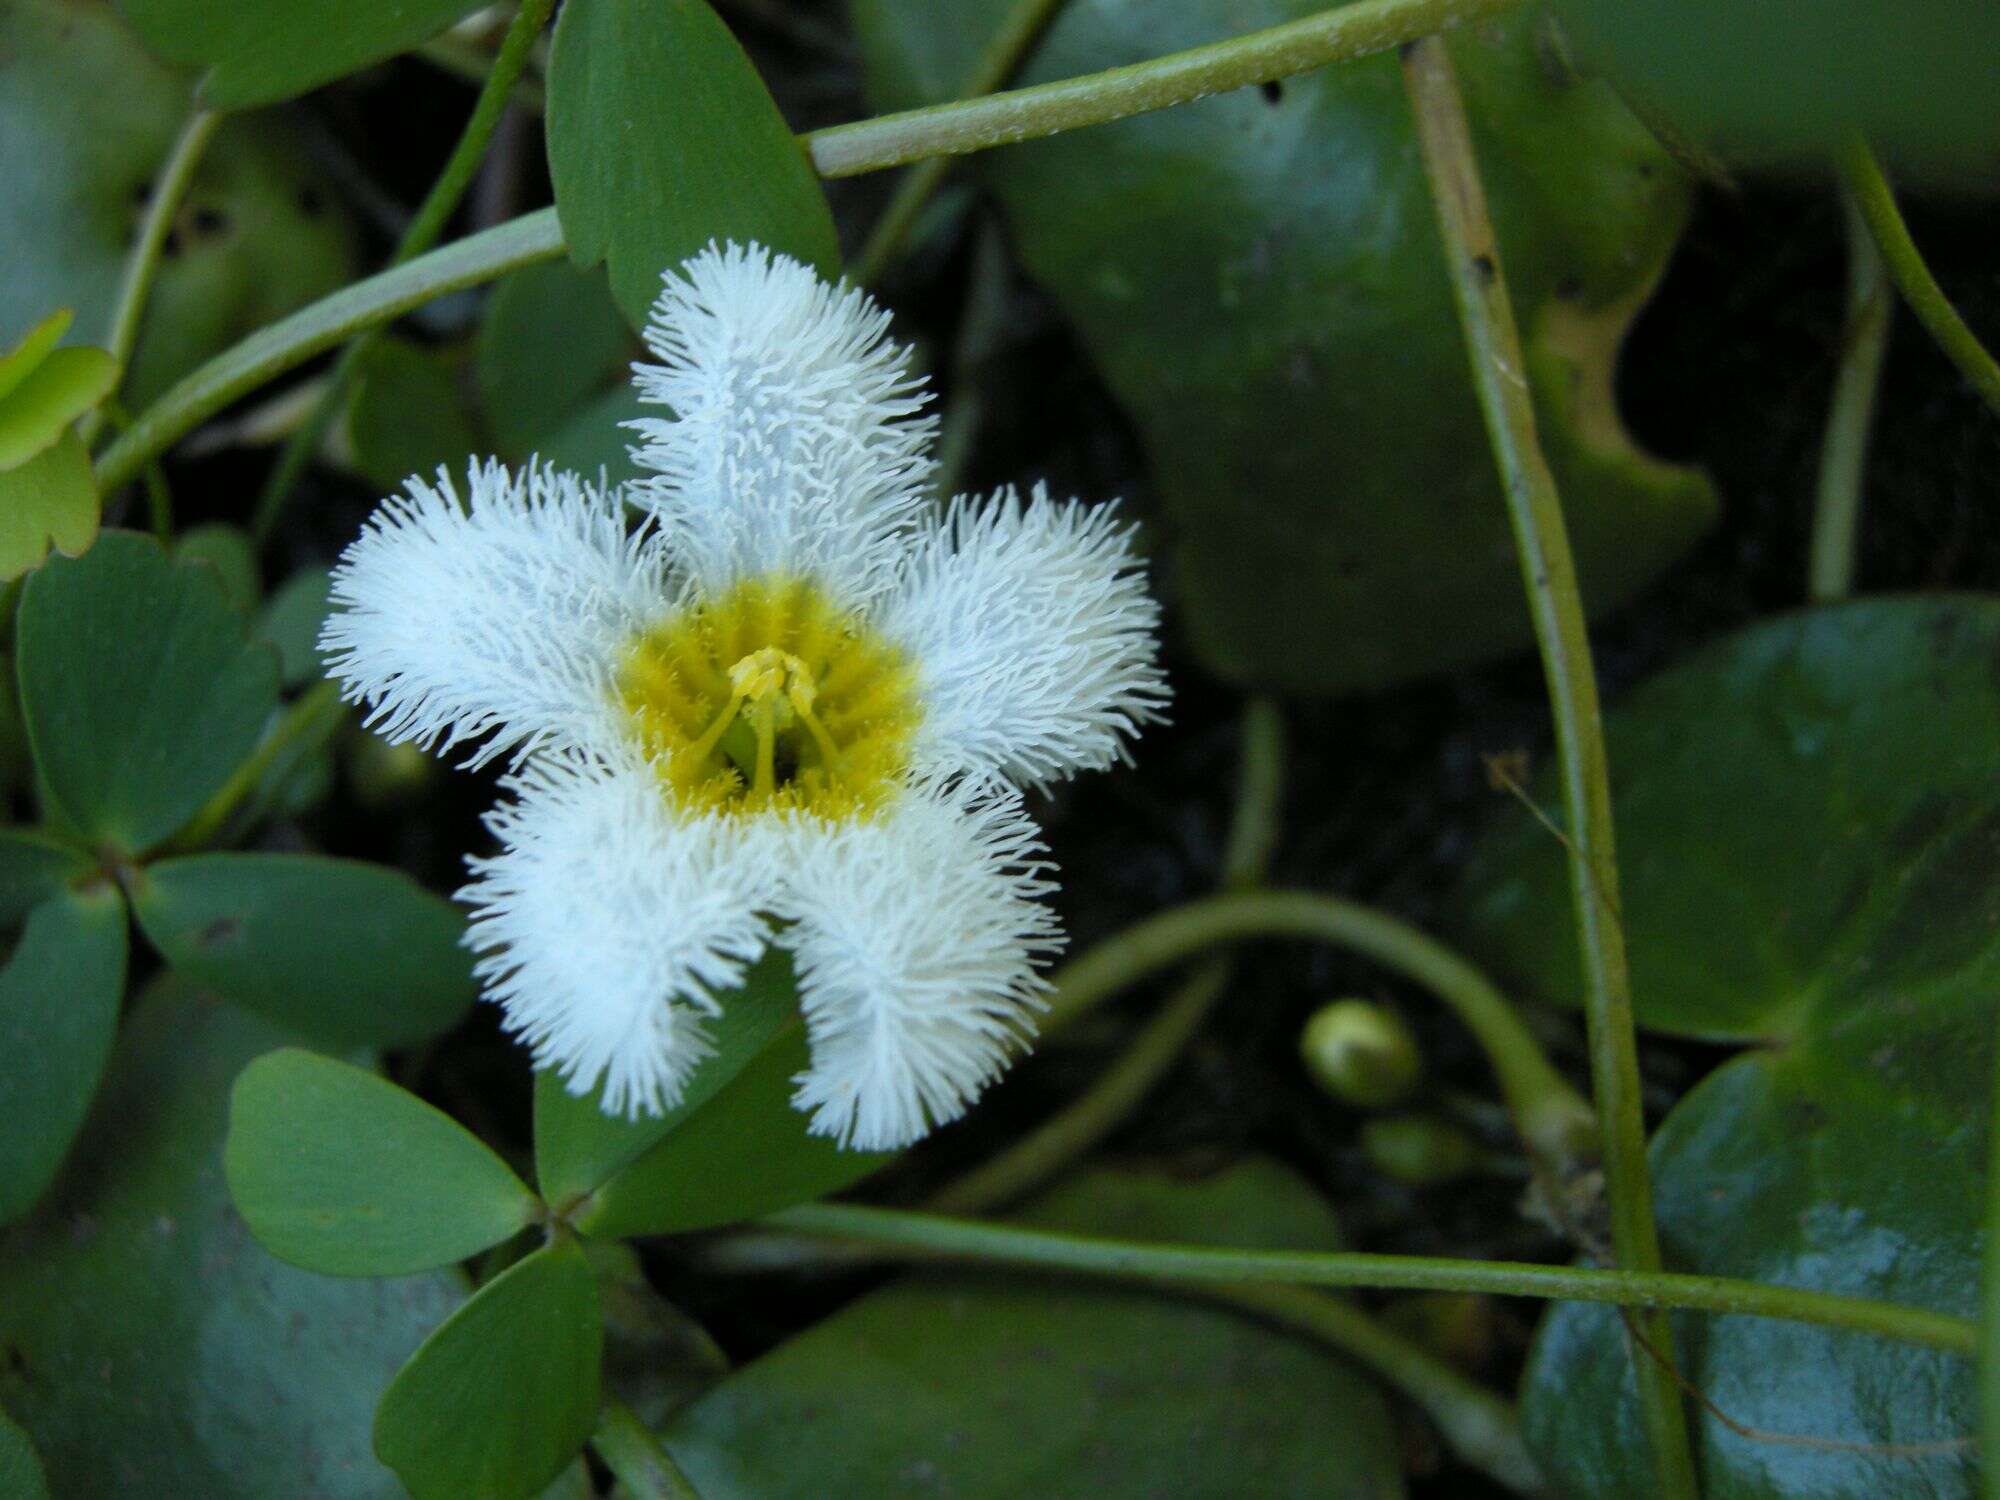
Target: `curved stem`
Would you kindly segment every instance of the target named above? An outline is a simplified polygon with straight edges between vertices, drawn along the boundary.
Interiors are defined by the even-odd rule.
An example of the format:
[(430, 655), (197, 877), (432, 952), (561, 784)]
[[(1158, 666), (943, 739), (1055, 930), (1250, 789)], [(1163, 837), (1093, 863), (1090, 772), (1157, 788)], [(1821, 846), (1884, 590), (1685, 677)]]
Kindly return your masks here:
[(1492, 18), (1517, 8), (1520, 0), (1360, 0), (1285, 24), (1124, 67), (961, 102), (902, 112), (817, 131), (805, 138), (815, 167), (825, 177), (849, 176), (941, 155), (956, 155), (1112, 121), (1381, 51), (1456, 26)]
[(1347, 1301), (1309, 1288), (1266, 1284), (1199, 1287), (1194, 1290), (1201, 1298), (1247, 1312), (1318, 1340), (1356, 1360), (1427, 1414), (1456, 1457), (1523, 1495), (1545, 1493), (1546, 1481), (1524, 1443), (1515, 1407), (1420, 1346), (1398, 1334)]
[(1842, 194), (1848, 253), (1847, 309), (1841, 352), (1822, 448), (1810, 549), (1808, 594), (1814, 602), (1836, 601), (1851, 592), (1866, 453), (1879, 379), (1887, 345), (1893, 307), (1886, 267), (1850, 189)]
[[(1626, 1271), (1656, 1271), (1662, 1264), (1652, 1209), (1632, 1003), (1620, 909), (1607, 758), (1585, 616), (1559, 495), (1538, 440), (1533, 406), (1497, 243), (1449, 53), (1435, 36), (1404, 50), (1404, 74), (1479, 400), (1501, 480), (1551, 703), (1567, 820), (1572, 903), (1583, 956), (1586, 1018), (1614, 1257)], [(1658, 1495), (1670, 1500), (1693, 1500), (1697, 1490), (1683, 1398), (1661, 1361), (1672, 1361), (1671, 1331), (1665, 1317), (1642, 1320), (1658, 1361), (1632, 1351)]]
[(1122, 1241), (928, 1214), (847, 1204), (821, 1203), (789, 1208), (755, 1221), (763, 1227), (834, 1238), (925, 1258), (991, 1262), (1150, 1280), (1387, 1288), (1478, 1293), (1763, 1317), (1836, 1327), (1972, 1357), (1978, 1350), (1980, 1331), (1972, 1320), (1894, 1303), (1713, 1276), (1380, 1254), (1229, 1249)]
[[(877, 282), (894, 260), (916, 218), (944, 180), (953, 163), (951, 156), (934, 156), (919, 163), (906, 171), (853, 263), (851, 276), (862, 286)], [(1064, 0), (1018, 0), (983, 49), (959, 96), (963, 100), (989, 95), (1008, 81)]]
[(1489, 1057), (1518, 1129), (1531, 1149), (1563, 1164), (1576, 1158), (1579, 1132), (1590, 1128), (1590, 1110), (1553, 1066), (1499, 990), (1465, 960), (1419, 930), (1386, 913), (1335, 897), (1299, 891), (1254, 891), (1210, 897), (1173, 908), (1130, 927), (1065, 965), (1055, 976), (1056, 997), (1043, 1029), (1054, 1028), (1140, 978), (1218, 944), (1269, 935), (1307, 938), (1351, 948), (1423, 985), (1455, 1011)]
[(1882, 168), (1863, 138), (1852, 136), (1840, 155), (1839, 166), (1860, 212), (1902, 297), (1942, 350), (1992, 409), (2000, 412), (2000, 368), (1943, 293), (1911, 237), (1896, 204), (1893, 191)]
[(123, 370), (129, 363), (136, 344), (148, 296), (159, 268), (161, 254), (201, 158), (223, 117), (218, 112), (198, 111), (190, 115), (154, 182), (137, 238), (128, 257), (114, 307), (107, 342), (108, 350)]
[(616, 1397), (606, 1397), (590, 1444), (633, 1500), (700, 1500), (700, 1495), (657, 1438), (631, 1408)]
[[(554, 0), (521, 0), (455, 147), (392, 254), (390, 266), (400, 265), (434, 246), (474, 178), (514, 88), (527, 65), (531, 49), (554, 7)], [(372, 340), (364, 336), (349, 344), (334, 367), (316, 404), (282, 449), (257, 504), (250, 527), (253, 543), (267, 541), (295, 486), (325, 436)]]

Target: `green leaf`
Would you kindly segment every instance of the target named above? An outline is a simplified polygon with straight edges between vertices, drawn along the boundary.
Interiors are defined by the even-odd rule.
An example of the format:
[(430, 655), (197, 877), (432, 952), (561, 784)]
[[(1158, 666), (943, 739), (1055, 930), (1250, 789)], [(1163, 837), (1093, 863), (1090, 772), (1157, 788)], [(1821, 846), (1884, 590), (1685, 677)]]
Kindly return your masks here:
[(206, 70), (196, 89), (197, 99), (208, 109), (236, 109), (283, 100), (413, 48), (480, 7), (480, 0), (286, 0), (282, 5), (244, 4), (237, 0), (120, 0), (121, 8), (147, 47), (169, 62)]
[(441, 465), (462, 476), (471, 457), (488, 450), (462, 394), (459, 364), (449, 353), (427, 349), (405, 340), (384, 336), (369, 347), (348, 412), (348, 429), (357, 466), (368, 480), (387, 491), (397, 491), (411, 475), (429, 479)]
[(0, 471), (0, 580), (11, 580), (42, 564), (52, 545), (68, 557), (78, 557), (90, 547), (97, 534), (100, 516), (99, 498), (88, 452), (75, 432), (66, 432), (53, 444), (17, 467)]
[[(558, 260), (523, 269), (498, 282), (489, 300), (477, 340), (476, 373), (485, 415), (502, 455), (514, 461), (547, 451), (552, 438), (615, 392), (635, 400), (628, 369), (637, 349), (632, 332), (612, 298), (602, 269), (581, 270)], [(594, 462), (565, 465), (589, 474), (602, 463), (618, 471), (614, 479), (634, 473), (624, 454), (628, 439), (607, 410), (599, 441), (606, 456)]]
[[(1875, 599), (1791, 614), (1720, 642), (1636, 689), (1607, 716), (1624, 914), (1638, 1017), (1645, 1027), (1698, 1038), (1757, 1040), (1796, 1036), (1812, 1007), (1859, 962), (1881, 962), (1900, 890), (1957, 848), (2000, 810), (1990, 747), (2000, 743), (2000, 601), (1968, 596)], [(1573, 1004), (1581, 988), (1564, 850), (1526, 811), (1509, 807), (1475, 849), (1465, 868), (1461, 925), (1467, 945), (1515, 989), (1551, 1001)], [(1973, 893), (1948, 899), (1957, 929), (1977, 943), (1986, 911)], [(1538, 777), (1529, 795), (1553, 813), (1560, 801), (1553, 773)], [(1942, 931), (1912, 937), (1941, 944)]]
[(173, 540), (172, 554), (176, 561), (203, 563), (214, 568), (222, 581), (228, 601), (239, 611), (248, 612), (256, 609), (261, 593), (261, 578), (253, 544), (242, 528), (223, 522), (211, 522), (195, 526), (179, 533)]
[(135, 895), (136, 914), (148, 937), (179, 972), (230, 1000), (252, 1008), (314, 1042), (331, 1048), (406, 1045), (439, 1034), (458, 1022), (476, 994), (469, 956), (460, 941), (465, 925), (456, 908), (392, 868), (322, 856), (226, 852), (195, 855), (158, 862), (146, 871)]
[(1604, 65), (1628, 89), (1668, 115), (1679, 128), (1768, 166), (1774, 156), (1814, 167), (1856, 130), (1913, 166), (1949, 171), (1985, 188), (2000, 141), (2000, 79), (1988, 61), (2000, 52), (2000, 11), (1963, 0), (1820, 0), (1803, 7), (1708, 0), (1567, 0), (1564, 11), (1587, 62)]
[[(150, 58), (111, 5), (70, 0), (11, 0), (0, 8), (0, 257), (0, 348), (60, 305), (77, 309), (70, 338), (82, 344), (105, 344), (138, 213), (188, 115), (188, 79)], [(177, 378), (239, 338), (347, 282), (354, 270), (356, 243), (344, 206), (283, 116), (267, 115), (225, 123), (208, 145), (170, 234), (121, 395), (129, 409), (140, 410)], [(292, 13), (287, 6), (230, 6), (240, 18)]]
[(788, 953), (774, 947), (749, 971), (739, 989), (721, 1000), (722, 1012), (710, 1030), (715, 1053), (697, 1067), (678, 1106), (662, 1116), (631, 1119), (606, 1114), (600, 1107), (601, 1088), (581, 1097), (571, 1094), (554, 1071), (537, 1073), (534, 1100), (534, 1134), (537, 1180), (546, 1201), (558, 1207), (590, 1191), (690, 1119), (747, 1067), (798, 1012), (796, 981)]
[(188, 821), (247, 755), (276, 703), (275, 658), (268, 649), (247, 644), (243, 624), (212, 569), (178, 565), (151, 539), (113, 530), (79, 560), (51, 559), (24, 587), (17, 619), (17, 666), (29, 739), (44, 783), (70, 822), (87, 836), (135, 855), (149, 849)]
[(12, 1223), (30, 1209), (53, 1178), (86, 1114), (112, 1047), (125, 976), (127, 945), (125, 905), (115, 889), (105, 881), (90, 891), (60, 891), (32, 910), (19, 943), (0, 974), (0, 1119), (8, 1122), (0, 1135), (0, 1224)]
[(574, 1221), (582, 1232), (605, 1238), (680, 1232), (732, 1223), (835, 1192), (855, 1183), (895, 1158), (893, 1154), (843, 1150), (825, 1137), (807, 1134), (808, 1117), (791, 1106), (794, 1079), (809, 1062), (803, 1023), (786, 1024), (731, 1081), (657, 1144), (598, 1188)]
[(74, 347), (52, 350), (0, 399), (0, 473), (17, 467), (55, 443), (75, 419), (96, 406), (114, 387), (119, 371), (111, 355), (99, 349)]
[[(1655, 1202), (1668, 1267), (1888, 1300), (1969, 1316), (1977, 1311), (1994, 1030), (2000, 1018), (2000, 794), (1990, 770), (2000, 719), (2000, 601), (1966, 596), (1876, 599), (1793, 614), (1740, 633), (1646, 683), (1607, 717), (1627, 928), (1641, 1019), (1673, 1032), (1771, 1042), (1718, 1068), (1672, 1109), (1650, 1148)], [(1702, 1492), (1712, 1500), (1911, 1494), (1969, 1499), (1977, 1490), (1975, 1455), (1952, 1444), (1977, 1426), (1972, 1366), (1940, 1352), (1767, 1319), (1678, 1319), (1679, 1368), (1743, 1433), (1696, 1411)], [(1642, 1442), (1625, 1329), (1616, 1315), (1564, 1306), (1548, 1317), (1529, 1370), (1523, 1414), (1530, 1442), (1569, 1495), (1612, 1498), (1629, 1494), (1631, 1454)], [(1468, 902), (1475, 939), (1525, 994), (1561, 999), (1577, 986), (1556, 840), (1511, 811), (1471, 863)], [(1756, 1430), (1812, 1441), (1773, 1443)]]
[(279, 654), (281, 686), (295, 689), (324, 675), (317, 640), (330, 609), (330, 572), (322, 567), (307, 567), (292, 576), (272, 594), (252, 628), (253, 638), (270, 643)]
[(67, 331), (74, 318), (74, 310), (65, 307), (56, 309), (31, 327), (21, 338), (15, 348), (0, 358), (0, 404), (38, 368)]
[(240, 1073), (233, 1091), (224, 1166), (236, 1207), (266, 1250), (293, 1264), (332, 1275), (383, 1277), (459, 1262), (512, 1236), (531, 1222), (539, 1206), (534, 1196), (490, 1148), (448, 1116), (372, 1072), (301, 1050), (285, 1049), (260, 1058)]
[(18, 923), (45, 900), (83, 879), (95, 864), (83, 851), (40, 833), (22, 828), (0, 829), (0, 927)]
[(27, 1434), (0, 1413), (0, 1494), (12, 1500), (51, 1500), (43, 1468)]
[[(1138, 429), (1176, 546), (1173, 561), (1192, 642), (1207, 666), (1234, 682), (1325, 694), (1384, 684), (1516, 651), (1532, 639), (1500, 492), (1476, 401), (1396, 59), (1383, 55), (977, 157), (976, 168), (1004, 206), (1015, 252), (1058, 302)], [(1450, 32), (1542, 417), (1589, 605), (1599, 613), (1633, 596), (1690, 546), (1712, 519), (1716, 501), (1705, 479), (1638, 454), (1620, 425), (1611, 393), (1617, 343), (1664, 266), (1689, 209), (1687, 181), (1603, 84), (1579, 83), (1553, 66), (1529, 16)], [(1323, 1), (1073, 0), (1058, 15), (1021, 75), (1026, 84), (1092, 72), (1323, 11)], [(1010, 0), (966, 0), (950, 6), (857, 0), (853, 9), (876, 100), (892, 109), (954, 97)]]
[(120, 1040), (97, 1105), (65, 1172), (30, 1222), (9, 1234), (0, 1263), (0, 1401), (31, 1435), (63, 1500), (121, 1500), (135, 1496), (244, 1500), (310, 1495), (326, 1500), (394, 1500), (399, 1488), (368, 1450), (369, 1412), (396, 1368), (462, 1297), (456, 1277), (441, 1274), (377, 1281), (335, 1280), (287, 1267), (261, 1251), (230, 1207), (220, 1163), (228, 1092), (239, 1066), (285, 1039), (251, 1016), (179, 993), (158, 993), (139, 1005)]
[(704, 0), (569, 0), (558, 18), (549, 71), (547, 129), (549, 162), (557, 206), (572, 259), (581, 267), (607, 262), (612, 292), (633, 326), (643, 326), (665, 273), (713, 241), (756, 241), (815, 266), (830, 279), (839, 272), (839, 250), (832, 219), (814, 170), (741, 47)]
[(531, 1254), (491, 1281), (425, 1342), (385, 1392), (375, 1420), (375, 1449), (417, 1500), (509, 1500), (532, 1495), (555, 1479), (588, 1439), (598, 1411), (602, 1329), (595, 1282), (587, 1259), (576, 1241), (565, 1237)]
[[(1229, 1312), (1135, 1288), (941, 1271), (870, 1293), (743, 1369), (675, 1417), (665, 1433), (673, 1455), (705, 1500), (776, 1500), (833, 1495), (947, 1494), (961, 1500), (1040, 1495), (1132, 1497), (1167, 1495), (1193, 1500), (1282, 1495), (1402, 1496), (1401, 1453), (1385, 1400), (1343, 1361), (1302, 1340)], [(1255, 1159), (1197, 1184), (1163, 1173), (1090, 1172), (1033, 1207), (1029, 1221), (1084, 1233), (1270, 1248), (1329, 1249), (1339, 1241), (1331, 1213), (1293, 1173)]]

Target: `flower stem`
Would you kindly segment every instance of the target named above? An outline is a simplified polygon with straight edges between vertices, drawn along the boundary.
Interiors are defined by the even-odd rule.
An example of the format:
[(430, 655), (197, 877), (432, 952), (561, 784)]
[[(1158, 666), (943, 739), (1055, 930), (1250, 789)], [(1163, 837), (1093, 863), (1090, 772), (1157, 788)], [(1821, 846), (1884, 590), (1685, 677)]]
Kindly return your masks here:
[[(914, 166), (904, 174), (854, 262), (851, 275), (861, 285), (874, 285), (895, 259), (913, 223), (943, 181), (954, 161), (950, 156), (932, 156)], [(959, 94), (962, 101), (989, 95), (1008, 81), (1065, 0), (1017, 0), (985, 46)]]
[(632, 1500), (700, 1500), (700, 1495), (656, 1437), (632, 1409), (617, 1397), (606, 1397), (590, 1444)]
[(1117, 1277), (1182, 1282), (1282, 1284), (1465, 1292), (1764, 1317), (1842, 1328), (1971, 1357), (1977, 1354), (1981, 1331), (1972, 1320), (1900, 1304), (1723, 1277), (1403, 1255), (1236, 1249), (1124, 1241), (855, 1204), (819, 1203), (792, 1207), (756, 1221), (762, 1227), (833, 1238), (923, 1258), (1005, 1263)]
[(1850, 137), (1839, 158), (1839, 167), (1888, 269), (1888, 273), (1916, 317), (1989, 406), (2000, 412), (2000, 366), (1981, 344), (1941, 290), (1917, 248), (1898, 209), (1890, 183), (1866, 142), (1859, 135)]
[(170, 844), (169, 852), (179, 853), (203, 849), (218, 835), (241, 804), (254, 792), (282, 754), (312, 731), (325, 725), (341, 711), (338, 684), (330, 679), (320, 681), (290, 705), (276, 725), (188, 825)]
[(823, 177), (844, 177), (940, 155), (957, 155), (1112, 121), (1382, 51), (1456, 26), (1492, 18), (1517, 8), (1520, 0), (1358, 0), (1296, 21), (1103, 72), (822, 129), (805, 138), (814, 164)]
[[(1607, 758), (1585, 618), (1560, 499), (1538, 439), (1533, 407), (1499, 253), (1450, 56), (1442, 40), (1430, 37), (1403, 50), (1404, 74), (1479, 399), (1503, 488), (1551, 702), (1568, 825), (1572, 904), (1583, 953), (1586, 1021), (1616, 1264), (1630, 1272), (1655, 1272), (1661, 1263), (1651, 1201), (1632, 1005), (1619, 903)], [(1658, 1361), (1632, 1351), (1655, 1477), (1651, 1492), (1667, 1500), (1692, 1500), (1697, 1491), (1682, 1394), (1658, 1360), (1672, 1360), (1671, 1330), (1663, 1315), (1642, 1320)]]
[[(515, 85), (525, 68), (533, 45), (554, 7), (554, 0), (521, 0), (453, 151), (394, 250), (389, 265), (403, 265), (435, 244), (474, 178)], [(374, 339), (368, 334), (351, 342), (335, 364), (316, 405), (286, 442), (260, 495), (250, 526), (253, 543), (266, 542), (301, 476), (319, 447)]]
[(1841, 353), (1821, 452), (1809, 562), (1808, 596), (1816, 603), (1840, 599), (1850, 593), (1869, 433), (1894, 307), (1886, 267), (1850, 189), (1842, 193), (1848, 252), (1847, 306)]
[(1351, 948), (1423, 985), (1456, 1012), (1486, 1053), (1518, 1129), (1531, 1150), (1562, 1169), (1573, 1162), (1592, 1117), (1589, 1108), (1559, 1074), (1499, 990), (1465, 960), (1419, 930), (1386, 913), (1339, 898), (1309, 892), (1274, 890), (1219, 895), (1191, 902), (1135, 924), (1065, 965), (1055, 976), (1056, 996), (1042, 1029), (1050, 1030), (1139, 979), (1214, 945), (1262, 936), (1298, 936)]

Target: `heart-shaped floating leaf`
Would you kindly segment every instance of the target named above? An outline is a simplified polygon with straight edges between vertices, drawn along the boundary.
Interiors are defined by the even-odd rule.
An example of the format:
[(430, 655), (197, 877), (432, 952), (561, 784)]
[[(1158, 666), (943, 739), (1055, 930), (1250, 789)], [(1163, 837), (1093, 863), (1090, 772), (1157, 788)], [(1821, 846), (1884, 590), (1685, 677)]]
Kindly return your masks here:
[[(1060, 303), (1138, 428), (1177, 543), (1177, 575), (1194, 644), (1209, 666), (1231, 680), (1315, 693), (1368, 687), (1506, 653), (1531, 639), (1518, 573), (1395, 59), (1379, 56), (979, 157), (978, 169), (1003, 202), (1017, 254)], [(1588, 597), (1597, 611), (1628, 598), (1683, 552), (1709, 523), (1716, 501), (1700, 475), (1654, 463), (1634, 449), (1617, 419), (1611, 376), (1619, 339), (1665, 263), (1688, 209), (1684, 178), (1606, 87), (1567, 74), (1526, 17), (1450, 33), (1528, 350), (1529, 369)], [(1073, 1), (1062, 9), (1022, 76), (1029, 83), (1094, 72), (1322, 11), (1322, 0)], [(876, 98), (892, 109), (953, 97), (1012, 0), (966, 0), (950, 6), (857, 0), (854, 10)]]
[(211, 853), (161, 861), (146, 870), (135, 892), (135, 911), (148, 937), (177, 970), (225, 998), (256, 1010), (306, 1038), (329, 1047), (405, 1045), (444, 1032), (461, 1019), (476, 994), (469, 955), (461, 943), (465, 920), (456, 908), (392, 868), (319, 856), (252, 853)]
[[(11, 0), (0, 8), (0, 257), (0, 345), (7, 344), (58, 305), (77, 309), (72, 337), (84, 344), (106, 343), (140, 203), (144, 203), (188, 115), (188, 78), (149, 57), (112, 5), (71, 0)], [(345, 208), (282, 116), (226, 121), (208, 144), (168, 241), (121, 393), (127, 407), (141, 409), (183, 374), (230, 343), (351, 279), (356, 246)], [(226, 7), (243, 24), (283, 20), (299, 8), (289, 4)], [(300, 55), (322, 56), (325, 37)]]
[(124, 983), (127, 943), (124, 902), (106, 881), (93, 890), (59, 892), (32, 910), (19, 944), (0, 972), (0, 1121), (0, 1224), (11, 1223), (31, 1207), (54, 1175), (85, 1116), (111, 1050)]
[[(1728, 1062), (1674, 1107), (1651, 1147), (1656, 1201), (1669, 1267), (1893, 1300), (1964, 1315), (1977, 1311), (1996, 1000), (2000, 993), (2000, 790), (1991, 771), (2000, 728), (2000, 600), (1953, 596), (1864, 601), (1782, 617), (1723, 642), (1640, 688), (1607, 719), (1636, 1000), (1645, 1023), (1689, 1035), (1779, 1038), (1781, 1045)], [(1676, 1339), (1683, 1372), (1744, 1434), (1707, 1415), (1698, 1425), (1703, 1494), (1721, 1500), (1838, 1495), (1974, 1495), (1976, 1404), (1970, 1364), (1941, 1354), (1802, 1324), (1687, 1317)], [(1615, 1313), (1564, 1306), (1547, 1319), (1524, 1389), (1528, 1434), (1552, 1473), (1579, 1497), (1629, 1494), (1632, 1454), (1642, 1442), (1624, 1330)], [(1574, 994), (1576, 957), (1556, 840), (1511, 811), (1473, 861), (1468, 902), (1474, 936), (1525, 992), (1556, 999)]]
[(293, 1264), (332, 1275), (385, 1276), (449, 1265), (498, 1244), (527, 1226), (539, 1208), (536, 1198), (492, 1150), (445, 1114), (372, 1072), (297, 1049), (285, 1049), (260, 1058), (241, 1073), (233, 1090), (224, 1166), (235, 1205), (266, 1250)]
[(330, 609), (330, 573), (326, 568), (308, 567), (293, 575), (272, 594), (253, 626), (252, 637), (270, 643), (279, 653), (281, 686), (295, 689), (324, 675), (318, 644), (319, 636)]
[(367, 350), (348, 412), (348, 430), (358, 468), (369, 481), (387, 491), (397, 491), (412, 475), (429, 480), (440, 466), (463, 475), (470, 459), (489, 450), (463, 397), (458, 361), (451, 352), (428, 349), (399, 338), (384, 337)]
[(261, 574), (257, 560), (255, 544), (242, 528), (225, 522), (209, 522), (178, 531), (173, 540), (171, 551), (176, 562), (192, 562), (213, 568), (222, 582), (226, 597), (237, 610), (249, 613), (257, 608), (262, 592)]
[(43, 782), (70, 822), (86, 836), (134, 854), (148, 850), (188, 821), (247, 755), (277, 701), (276, 658), (268, 648), (246, 642), (243, 618), (229, 605), (218, 577), (208, 568), (175, 565), (155, 541), (128, 532), (108, 532), (82, 559), (52, 559), (27, 582), (18, 610), (17, 663), (28, 734)]
[(607, 262), (613, 295), (633, 326), (642, 326), (661, 287), (661, 276), (714, 240), (755, 241), (837, 275), (838, 240), (817, 176), (747, 56), (705, 0), (568, 0), (557, 21), (548, 85), (548, 153), (556, 204), (572, 259), (582, 267)]
[(99, 1099), (66, 1170), (30, 1221), (9, 1234), (0, 1261), (0, 1402), (31, 1435), (63, 1500), (100, 1500), (141, 1495), (233, 1500), (312, 1494), (330, 1500), (391, 1500), (395, 1478), (375, 1461), (368, 1445), (370, 1411), (400, 1363), (464, 1297), (454, 1276), (439, 1274), (384, 1280), (341, 1280), (292, 1269), (261, 1251), (229, 1204), (221, 1160), (229, 1084), (246, 1061), (283, 1043), (284, 1035), (243, 1012), (178, 993), (157, 993), (139, 1004), (122, 1034)]
[(527, 1500), (556, 1478), (587, 1440), (598, 1412), (602, 1327), (595, 1282), (587, 1259), (575, 1239), (562, 1239), (534, 1252), (491, 1281), (425, 1341), (384, 1394), (375, 1421), (375, 1449), (417, 1500)]
[(233, 0), (122, 0), (121, 8), (148, 47), (163, 58), (186, 67), (205, 69), (196, 94), (206, 108), (233, 109), (282, 100), (410, 49), (479, 7), (479, 0), (287, 0), (280, 5), (240, 4)]
[[(1404, 1494), (1396, 1431), (1381, 1395), (1340, 1359), (1240, 1315), (1128, 1288), (939, 1272), (871, 1293), (738, 1372), (673, 1418), (665, 1434), (674, 1456), (705, 1500), (892, 1494), (905, 1487), (972, 1500), (1031, 1495), (1225, 1497), (1308, 1494), (1394, 1497)], [(1333, 1215), (1298, 1177), (1270, 1163), (1251, 1161), (1197, 1184), (1162, 1173), (1090, 1172), (1029, 1209), (1030, 1222), (1079, 1232), (1199, 1243), (1325, 1250), (1339, 1244)]]

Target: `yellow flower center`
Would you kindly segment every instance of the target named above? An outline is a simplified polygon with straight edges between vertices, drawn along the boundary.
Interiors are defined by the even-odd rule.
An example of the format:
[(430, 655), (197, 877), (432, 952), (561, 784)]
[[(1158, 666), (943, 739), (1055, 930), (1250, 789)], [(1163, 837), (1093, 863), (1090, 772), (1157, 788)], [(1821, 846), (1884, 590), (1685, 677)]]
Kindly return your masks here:
[(619, 675), (619, 698), (633, 731), (674, 801), (689, 810), (737, 813), (796, 810), (830, 818), (866, 817), (881, 807), (905, 771), (919, 714), (912, 670), (900, 651), (801, 579), (767, 578), (744, 581), (718, 599), (693, 606), (641, 634), (627, 646)]

